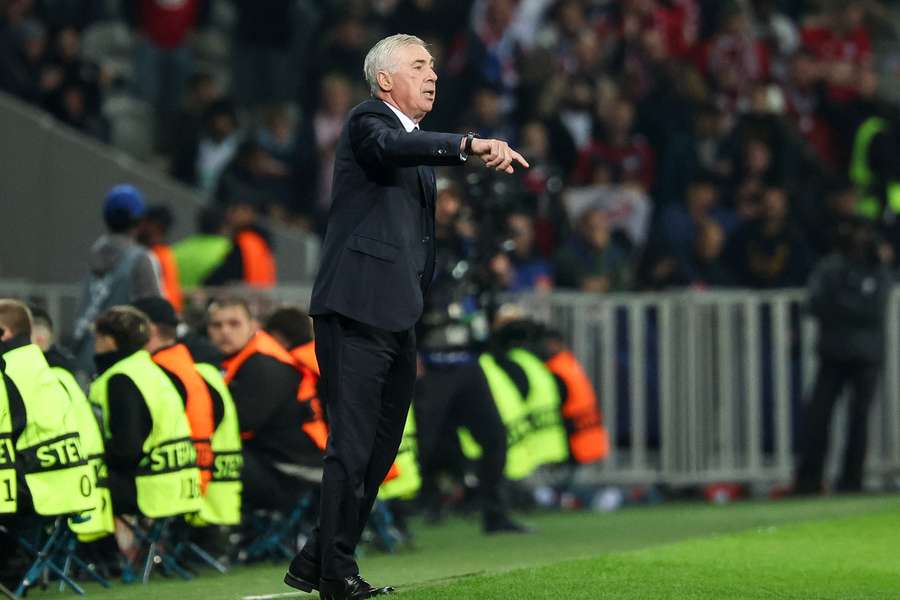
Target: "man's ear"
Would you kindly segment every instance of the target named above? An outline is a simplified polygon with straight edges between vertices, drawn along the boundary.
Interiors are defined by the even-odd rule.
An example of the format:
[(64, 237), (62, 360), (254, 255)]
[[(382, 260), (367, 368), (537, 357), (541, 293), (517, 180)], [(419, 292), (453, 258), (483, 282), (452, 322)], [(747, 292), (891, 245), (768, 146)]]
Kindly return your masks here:
[(376, 76), (376, 79), (380, 89), (388, 92), (392, 90), (392, 78), (390, 74), (384, 71), (379, 71)]

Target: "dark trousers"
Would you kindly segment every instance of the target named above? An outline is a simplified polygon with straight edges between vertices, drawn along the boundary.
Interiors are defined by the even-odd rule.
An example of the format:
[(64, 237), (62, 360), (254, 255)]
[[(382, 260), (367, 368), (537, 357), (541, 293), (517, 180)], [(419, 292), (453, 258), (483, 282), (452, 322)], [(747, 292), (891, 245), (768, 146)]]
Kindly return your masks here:
[(314, 317), (316, 353), (321, 372), (323, 398), (329, 422), (330, 433), (325, 455), (319, 522), (301, 554), (321, 563), (323, 579), (338, 579), (359, 573), (354, 553), (382, 483), (396, 457), (414, 390), (416, 367), (415, 331), (391, 332), (366, 325), (338, 315), (326, 315)]
[(488, 520), (506, 512), (501, 490), (506, 459), (506, 430), (497, 409), (484, 374), (477, 362), (462, 365), (445, 367), (429, 367), (416, 384), (415, 412), (419, 442), (419, 453), (422, 472), (422, 495), (436, 494), (436, 475), (443, 462), (442, 441), (456, 437), (458, 427), (466, 427), (483, 450), (478, 469), (480, 492), (484, 518)]
[(801, 457), (796, 479), (797, 490), (804, 492), (816, 492), (821, 489), (824, 466), (828, 451), (829, 434), (833, 410), (842, 391), (848, 383), (852, 389), (849, 407), (848, 430), (842, 471), (837, 487), (841, 491), (858, 491), (862, 489), (863, 471), (867, 446), (868, 416), (876, 388), (880, 369), (878, 364), (855, 361), (839, 361), (822, 357), (812, 396), (807, 408)]

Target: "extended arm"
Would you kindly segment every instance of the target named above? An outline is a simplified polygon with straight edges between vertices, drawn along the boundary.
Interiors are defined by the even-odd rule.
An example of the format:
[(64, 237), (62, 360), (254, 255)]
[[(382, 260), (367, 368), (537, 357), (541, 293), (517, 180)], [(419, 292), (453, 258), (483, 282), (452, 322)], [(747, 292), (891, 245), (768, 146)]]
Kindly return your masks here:
[(412, 167), (421, 165), (434, 166), (448, 166), (461, 164), (460, 147), (466, 137), (456, 134), (421, 132), (411, 134), (391, 126), (391, 117), (373, 112), (362, 112), (351, 117), (349, 128), (351, 146), (358, 162), (370, 167)]

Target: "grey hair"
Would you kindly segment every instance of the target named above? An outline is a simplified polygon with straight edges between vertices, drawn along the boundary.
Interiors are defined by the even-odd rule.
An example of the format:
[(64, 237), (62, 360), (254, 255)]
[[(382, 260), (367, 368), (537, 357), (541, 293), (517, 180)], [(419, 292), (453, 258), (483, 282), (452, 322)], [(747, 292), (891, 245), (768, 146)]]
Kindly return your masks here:
[(392, 73), (397, 66), (394, 55), (396, 50), (402, 47), (413, 45), (419, 45), (423, 47), (427, 47), (426, 43), (418, 37), (406, 34), (396, 34), (382, 39), (374, 45), (366, 55), (363, 68), (364, 74), (373, 96), (380, 90), (377, 80), (377, 74), (381, 71)]

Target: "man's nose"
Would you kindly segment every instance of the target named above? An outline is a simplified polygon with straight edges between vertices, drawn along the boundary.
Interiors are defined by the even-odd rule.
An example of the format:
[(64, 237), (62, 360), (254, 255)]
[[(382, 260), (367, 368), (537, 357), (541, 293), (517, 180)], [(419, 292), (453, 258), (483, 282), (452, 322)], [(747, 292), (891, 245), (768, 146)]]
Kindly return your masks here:
[(429, 71), (428, 78), (427, 76), (427, 81), (436, 82), (437, 78), (438, 78), (436, 72), (433, 68), (430, 68)]

